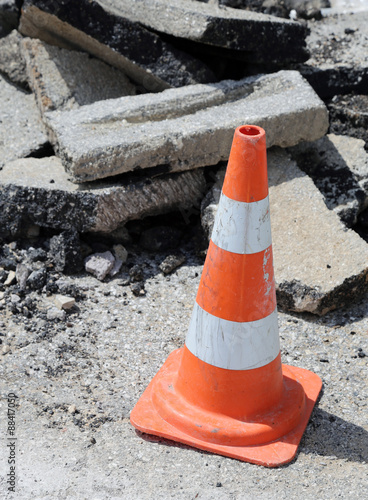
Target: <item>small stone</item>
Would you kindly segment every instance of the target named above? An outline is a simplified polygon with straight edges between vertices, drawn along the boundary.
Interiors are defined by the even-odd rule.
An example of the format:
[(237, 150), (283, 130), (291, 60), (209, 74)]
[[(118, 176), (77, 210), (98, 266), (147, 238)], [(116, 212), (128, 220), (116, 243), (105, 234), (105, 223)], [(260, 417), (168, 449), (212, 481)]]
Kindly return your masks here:
[(18, 264), (15, 272), (17, 281), (21, 290), (25, 290), (27, 280), (31, 272), (29, 268), (23, 264)]
[(20, 44), (21, 44), (22, 36), (14, 29), (9, 35), (3, 38), (0, 38), (0, 71), (6, 74), (11, 81), (24, 87), (28, 87), (25, 63)]
[(11, 302), (14, 304), (18, 304), (21, 300), (22, 299), (18, 296), (20, 295), (15, 294), (11, 294), (10, 297)]
[(11, 349), (9, 345), (5, 345), (2, 347), (2, 351), (1, 351), (3, 355), (4, 355), (10, 352)]
[(51, 238), (49, 254), (55, 266), (55, 270), (63, 272), (66, 274), (73, 274), (82, 270), (83, 266), (83, 260), (81, 254), (79, 235), (77, 231), (71, 229)]
[(160, 270), (165, 274), (168, 274), (185, 262), (186, 258), (183, 254), (177, 254), (175, 255), (171, 255), (167, 256), (164, 260), (159, 266)]
[(47, 319), (51, 321), (56, 320), (61, 320), (61, 321), (65, 320), (66, 316), (66, 312), (64, 310), (60, 310), (55, 307), (51, 307), (51, 308), (47, 310)]
[(43, 267), (38, 270), (32, 272), (29, 276), (27, 282), (31, 289), (36, 290), (42, 289), (45, 284), (46, 284), (47, 274), (46, 268)]
[(137, 282), (139, 282), (143, 280), (143, 276), (144, 277), (142, 268), (137, 264), (136, 264), (129, 270), (129, 274), (132, 281)]
[(93, 437), (91, 437), (90, 440), (91, 444), (96, 444), (96, 439)]
[(73, 414), (77, 413), (76, 412), (76, 406), (77, 405), (73, 404), (71, 405), (70, 405), (68, 409), (68, 413)]
[(55, 304), (58, 309), (63, 310), (68, 310), (72, 308), (75, 304), (75, 300), (76, 299), (59, 294), (55, 296), (54, 301)]
[(115, 255), (116, 258), (121, 260), (122, 264), (125, 263), (128, 257), (128, 252), (124, 246), (120, 244), (117, 244), (113, 246), (113, 251)]
[(94, 276), (101, 281), (107, 276), (112, 269), (115, 263), (115, 259), (111, 252), (109, 251), (102, 253), (97, 253), (90, 256), (85, 259), (85, 270), (90, 273), (94, 275)]
[(122, 262), (120, 259), (116, 258), (112, 269), (110, 270), (109, 275), (109, 276), (113, 276), (112, 277), (119, 273), (120, 270), (123, 263)]
[(139, 282), (131, 284), (131, 289), (132, 293), (136, 296), (141, 296), (145, 295), (144, 285), (142, 282)]
[(32, 248), (29, 248), (27, 253), (27, 257), (31, 262), (35, 262), (39, 261), (41, 262), (45, 261), (47, 257), (47, 253), (44, 249), (40, 248), (36, 248), (30, 247)]
[(5, 282), (4, 283), (5, 286), (8, 286), (14, 283), (16, 279), (16, 275), (15, 271), (9, 271), (8, 276)]

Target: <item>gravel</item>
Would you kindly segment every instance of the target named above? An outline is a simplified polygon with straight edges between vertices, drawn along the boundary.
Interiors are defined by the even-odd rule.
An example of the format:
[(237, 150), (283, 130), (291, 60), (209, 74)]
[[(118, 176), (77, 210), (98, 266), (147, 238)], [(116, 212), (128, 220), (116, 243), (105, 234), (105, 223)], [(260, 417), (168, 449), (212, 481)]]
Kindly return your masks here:
[[(12, 313), (8, 306), (11, 294), (18, 294), (21, 299), (15, 306), (20, 309), (25, 300), (12, 284), (5, 298), (7, 306), (0, 313), (2, 350), (0, 374), (2, 382), (1, 393), (3, 399), (10, 392), (17, 394), (19, 405), (16, 415), (17, 459), (17, 498), (112, 498), (164, 499), (169, 498), (229, 499), (254, 498), (276, 499), (300, 497), (304, 499), (363, 498), (367, 489), (366, 462), (368, 457), (367, 436), (366, 370), (368, 355), (368, 297), (351, 307), (319, 318), (309, 315), (278, 313), (283, 362), (315, 371), (323, 380), (323, 393), (312, 415), (294, 462), (278, 469), (268, 469), (196, 450), (136, 432), (129, 422), (129, 414), (142, 392), (171, 351), (183, 345), (201, 274), (203, 260), (189, 245), (183, 244), (181, 249), (187, 261), (170, 275), (164, 275), (159, 267), (170, 252), (141, 252), (134, 247), (128, 249), (129, 257), (117, 276), (102, 283), (86, 273), (53, 281), (78, 292), (76, 306), (58, 318), (55, 309), (47, 309), (52, 303), (46, 292), (26, 290), (31, 316), (27, 317), (21, 312)], [(130, 269), (138, 285), (144, 285), (145, 294), (136, 296), (129, 286), (123, 286)], [(7, 488), (4, 479), (8, 465), (1, 460), (1, 492)], [(6, 411), (4, 399), (0, 414), (0, 427), (4, 436)]]

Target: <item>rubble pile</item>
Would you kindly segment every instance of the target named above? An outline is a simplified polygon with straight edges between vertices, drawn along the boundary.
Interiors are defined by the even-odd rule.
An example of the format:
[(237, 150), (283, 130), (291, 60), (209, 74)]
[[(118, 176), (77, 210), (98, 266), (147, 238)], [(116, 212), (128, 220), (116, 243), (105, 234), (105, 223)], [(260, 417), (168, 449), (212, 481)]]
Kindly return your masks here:
[[(322, 15), (320, 10), (328, 7), (327, 1), (299, 2), (244, 1), (148, 0), (59, 0), (3, 0), (0, 4), (0, 241), (0, 308), (6, 305), (25, 315), (31, 306), (24, 303), (25, 293), (53, 295), (53, 306), (46, 316), (62, 320), (80, 297), (58, 285), (63, 273), (91, 272), (98, 280), (119, 279), (129, 284), (137, 297), (145, 293), (142, 279), (137, 279), (133, 261), (127, 261), (127, 247), (171, 250), (159, 268), (165, 274), (171, 273), (187, 259), (179, 247), (181, 235), (187, 233), (203, 253), (203, 235), (210, 236), (234, 129), (247, 122), (265, 128), (269, 153), (269, 177), (278, 301), (281, 307), (295, 312), (306, 311), (321, 315), (356, 299), (367, 291), (368, 259), (368, 185), (367, 126), (368, 78), (368, 12)], [(153, 217), (169, 214), (166, 224)]]

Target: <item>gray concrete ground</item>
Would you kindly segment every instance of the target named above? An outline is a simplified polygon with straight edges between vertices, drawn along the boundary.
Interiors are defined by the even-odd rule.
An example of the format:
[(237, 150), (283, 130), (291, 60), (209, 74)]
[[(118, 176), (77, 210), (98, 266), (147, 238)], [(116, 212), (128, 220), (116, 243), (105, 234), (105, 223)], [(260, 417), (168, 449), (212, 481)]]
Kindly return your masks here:
[[(3, 345), (0, 373), (1, 400), (0, 417), (1, 439), (0, 491), (2, 497), (21, 499), (164, 499), (168, 498), (199, 499), (268, 499), (297, 498), (310, 499), (365, 499), (368, 484), (367, 477), (368, 442), (367, 413), (368, 298), (347, 309), (318, 318), (314, 316), (278, 313), (283, 362), (316, 371), (323, 381), (323, 392), (304, 435), (295, 462), (277, 469), (268, 469), (196, 450), (160, 439), (147, 437), (136, 432), (129, 422), (130, 411), (147, 385), (171, 351), (183, 345), (204, 261), (186, 247), (186, 264), (165, 277), (158, 267), (167, 254), (130, 254), (127, 265), (138, 264), (144, 272), (146, 294), (135, 298), (129, 287), (123, 286), (129, 268), (123, 266), (121, 273), (109, 282), (103, 283), (88, 275), (63, 279), (68, 287), (72, 283), (85, 297), (77, 299), (77, 307), (67, 312), (66, 321), (48, 321), (35, 314), (28, 319), (1, 309), (0, 323)], [(16, 412), (16, 493), (7, 495), (4, 477), (9, 472), (6, 428), (7, 393), (16, 393), (20, 405)], [(52, 297), (36, 296), (40, 312)]]

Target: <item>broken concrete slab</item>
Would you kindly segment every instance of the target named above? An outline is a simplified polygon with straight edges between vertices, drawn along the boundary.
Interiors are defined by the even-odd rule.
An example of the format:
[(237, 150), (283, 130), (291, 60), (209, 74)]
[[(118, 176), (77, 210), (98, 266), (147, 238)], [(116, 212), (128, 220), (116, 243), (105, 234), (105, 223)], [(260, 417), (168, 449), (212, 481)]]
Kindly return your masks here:
[[(286, 310), (297, 312), (309, 312), (314, 314), (323, 315), (329, 311), (355, 301), (368, 291), (368, 245), (353, 231), (346, 228), (337, 215), (326, 207), (322, 195), (313, 183), (312, 179), (300, 170), (297, 165), (284, 150), (276, 148), (268, 152), (268, 168), (273, 250), (277, 299), (279, 306)], [(210, 234), (219, 198), (218, 188), (212, 200), (208, 197), (202, 213), (207, 224), (207, 232)], [(217, 188), (221, 187), (225, 169), (218, 173)]]
[(40, 114), (35, 102), (34, 96), (26, 93), (18, 89), (9, 83), (0, 75), (0, 114), (1, 118), (0, 123), (0, 168), (7, 162), (30, 155), (44, 147), (48, 140), (45, 130), (40, 118)]
[(319, 95), (323, 98), (331, 97), (337, 94), (345, 94), (353, 91), (364, 94), (368, 87), (368, 11), (354, 14), (343, 14), (326, 17), (319, 21), (307, 23), (311, 31), (307, 39), (307, 46), (311, 56), (307, 62), (296, 67), (310, 83)]
[(28, 88), (28, 81), (26, 72), (25, 61), (22, 54), (21, 45), (22, 36), (14, 29), (10, 34), (3, 38), (0, 38), (0, 72), (4, 73), (11, 81), (23, 87)]
[(40, 158), (30, 158), (8, 163), (0, 173), (1, 196), (0, 201), (0, 226), (2, 234), (16, 236), (30, 224), (57, 229), (71, 229), (81, 232), (109, 232), (125, 224), (127, 221), (177, 210), (186, 210), (199, 202), (203, 195), (205, 184), (203, 170), (191, 171), (169, 176), (160, 176), (142, 179), (114, 179), (114, 183), (101, 182), (79, 186), (69, 181), (60, 161), (57, 157)]
[(187, 54), (176, 49), (157, 35), (144, 28), (139, 24), (129, 21), (106, 10), (97, 2), (93, 0), (80, 0), (76, 2), (69, 0), (61, 2), (51, 2), (47, 0), (26, 0), (23, 6), (19, 29), (22, 34), (34, 38), (38, 38), (50, 44), (64, 48), (85, 51), (121, 70), (138, 83), (144, 86), (147, 90), (156, 92), (171, 87), (178, 87), (189, 84), (213, 81), (215, 76), (201, 61)]
[(124, 73), (85, 53), (64, 49), (46, 44), (40, 40), (25, 38), (22, 43), (23, 51), (26, 63), (29, 84), (34, 93), (39, 107), (42, 112), (58, 109), (72, 109), (101, 100), (136, 94), (136, 88), (129, 80)]
[(51, 141), (57, 145), (58, 153), (73, 181), (82, 182), (106, 177), (137, 169), (143, 169), (160, 165), (168, 171), (179, 171), (215, 164), (228, 158), (235, 127), (247, 123), (253, 123), (265, 128), (267, 135), (267, 145), (292, 146), (303, 140), (312, 141), (324, 135), (328, 127), (327, 109), (306, 81), (296, 71), (282, 71), (269, 75), (259, 75), (238, 81), (224, 81), (217, 84), (189, 86), (179, 89), (171, 89), (155, 95), (148, 94), (96, 103), (68, 112), (53, 112), (46, 115), (50, 131)]
[[(304, 62), (308, 57), (305, 40), (308, 32), (306, 26), (296, 22), (256, 12), (223, 8), (211, 4), (182, 0), (99, 0), (100, 4), (115, 14), (139, 23), (156, 31), (180, 38), (242, 52), (248, 54), (248, 60), (256, 62)], [(259, 34), (263, 34), (261, 44)]]
[(299, 167), (312, 178), (315, 184), (324, 196), (325, 203), (330, 210), (334, 210), (349, 228), (357, 223), (359, 213), (368, 207), (368, 155), (364, 148), (364, 141), (350, 137), (329, 134), (313, 143), (302, 143), (289, 150)]

